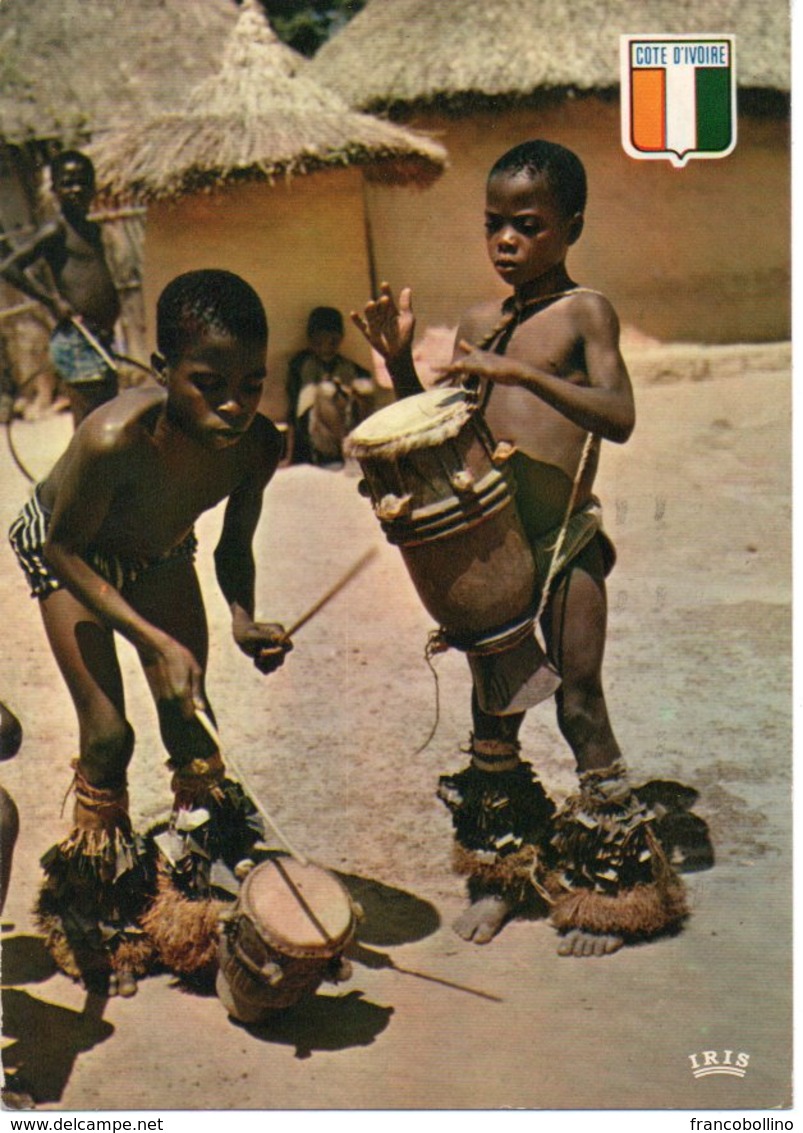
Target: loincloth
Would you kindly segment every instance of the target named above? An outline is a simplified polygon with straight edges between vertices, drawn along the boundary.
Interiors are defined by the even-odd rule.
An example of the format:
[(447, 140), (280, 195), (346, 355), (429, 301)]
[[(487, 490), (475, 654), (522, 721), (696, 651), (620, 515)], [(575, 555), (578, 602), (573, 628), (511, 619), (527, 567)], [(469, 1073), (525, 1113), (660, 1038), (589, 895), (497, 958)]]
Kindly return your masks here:
[[(467, 650), (475, 692), (481, 709), (491, 715), (508, 715), (533, 707), (553, 694), (559, 682), (557, 671), (547, 659), (532, 633), (521, 639), (511, 640), (509, 646), (487, 650)], [(562, 525), (535, 537), (524, 529), (535, 564), (535, 589), (530, 610), (523, 612), (525, 617), (533, 617), (550, 574), (556, 547), (560, 543), (550, 582), (550, 597), (573, 569), (580, 569), (601, 582), (610, 573), (616, 558), (615, 548), (602, 527), (602, 509), (598, 500), (593, 497), (570, 516), (564, 532)], [(499, 627), (495, 637), (500, 638), (508, 627)]]
[[(50, 513), (40, 502), (38, 484), (30, 499), (23, 507), (9, 529), (9, 540), (27, 580), (32, 597), (45, 598), (64, 586), (45, 561), (43, 550), (50, 521)], [(125, 586), (135, 582), (149, 571), (173, 559), (180, 559), (193, 562), (197, 548), (197, 540), (193, 529), (174, 547), (161, 556), (154, 557), (113, 555), (95, 548), (89, 548), (83, 558), (92, 568), (116, 589), (121, 591)]]
[[(571, 566), (581, 566), (595, 577), (606, 578), (617, 561), (615, 547), (603, 527), (602, 507), (597, 497), (591, 497), (585, 504), (571, 515), (566, 525), (564, 537), (554, 567), (553, 582)], [(536, 538), (527, 538), (533, 554), (539, 589), (545, 584), (551, 568), (553, 557), (562, 529), (558, 527)]]
[[(117, 373), (92, 346), (81, 332), (71, 323), (61, 323), (53, 330), (50, 340), (50, 358), (59, 377), (68, 385), (104, 384), (117, 382)], [(104, 349), (111, 352), (112, 346), (112, 336), (107, 332), (92, 328), (92, 333)]]

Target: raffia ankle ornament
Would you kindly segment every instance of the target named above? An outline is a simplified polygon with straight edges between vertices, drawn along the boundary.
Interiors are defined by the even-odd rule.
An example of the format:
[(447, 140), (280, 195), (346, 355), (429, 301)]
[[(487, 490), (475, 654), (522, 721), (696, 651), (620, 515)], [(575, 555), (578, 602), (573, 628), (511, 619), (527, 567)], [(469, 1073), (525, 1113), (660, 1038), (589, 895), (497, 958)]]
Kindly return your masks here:
[(676, 929), (688, 914), (683, 883), (673, 871), (653, 831), (653, 814), (638, 798), (630, 786), (623, 763), (618, 762), (607, 768), (581, 774), (579, 792), (569, 798), (555, 819), (555, 831), (551, 843), (557, 865), (546, 882), (552, 901), (551, 923), (562, 933), (577, 929), (598, 935), (609, 934), (632, 940), (645, 939)]
[(88, 782), (75, 759), (73, 788), (75, 794), (74, 827), (66, 839), (51, 848), (40, 861), (46, 875), (34, 909), (38, 926), (45, 934), (47, 947), (60, 968), (74, 979), (87, 979), (116, 972), (142, 976), (152, 969), (155, 958), (153, 948), (135, 921), (155, 891), (155, 864), (142, 838), (133, 832), (128, 811), (128, 797), (125, 782), (116, 787), (98, 788)]
[(178, 766), (171, 762), (174, 809), (167, 829), (150, 832), (159, 856), (157, 896), (141, 920), (163, 964), (178, 975), (205, 980), (214, 973), (217, 960), (219, 916), (236, 897), (239, 889), (238, 864), (247, 859), (255, 844), (264, 836), (264, 825), (255, 806), (240, 784), (225, 775), (225, 763), (219, 753)]
[(543, 905), (544, 849), (552, 832), (551, 824), (555, 808), (529, 764), (520, 759), (520, 746), (516, 741), (482, 740), (471, 736), (471, 764), (456, 774), (440, 776), (437, 794), (451, 812), (455, 835), (453, 866), (455, 872), (468, 878), (471, 900), (490, 894), (501, 896), (513, 909)]
[[(264, 825), (253, 802), (238, 782), (225, 776), (225, 764), (221, 755), (217, 753), (208, 758), (196, 759), (185, 765), (167, 764), (174, 771), (171, 786), (174, 793), (174, 823), (178, 817), (177, 826), (191, 836), (186, 839), (189, 850), (197, 849), (207, 863), (219, 859), (230, 869), (248, 855), (255, 842), (264, 836)], [(189, 896), (193, 896), (194, 882), (184, 889)]]

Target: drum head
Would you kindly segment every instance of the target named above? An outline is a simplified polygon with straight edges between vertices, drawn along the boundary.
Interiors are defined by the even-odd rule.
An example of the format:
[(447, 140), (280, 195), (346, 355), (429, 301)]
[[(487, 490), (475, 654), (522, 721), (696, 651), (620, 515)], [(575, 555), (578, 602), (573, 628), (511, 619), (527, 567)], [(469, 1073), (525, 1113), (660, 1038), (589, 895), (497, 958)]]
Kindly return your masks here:
[(262, 862), (250, 872), (243, 883), (239, 898), (240, 909), (247, 915), (263, 938), (290, 955), (334, 955), (348, 943), (354, 931), (354, 914), (348, 892), (336, 877), (326, 870), (313, 864), (302, 865), (292, 858), (284, 856)]
[(457, 435), (475, 410), (476, 402), (462, 389), (447, 387), (430, 390), (405, 398), (371, 415), (346, 438), (345, 446), (347, 454), (357, 459), (377, 455), (389, 458), (417, 448), (434, 446)]

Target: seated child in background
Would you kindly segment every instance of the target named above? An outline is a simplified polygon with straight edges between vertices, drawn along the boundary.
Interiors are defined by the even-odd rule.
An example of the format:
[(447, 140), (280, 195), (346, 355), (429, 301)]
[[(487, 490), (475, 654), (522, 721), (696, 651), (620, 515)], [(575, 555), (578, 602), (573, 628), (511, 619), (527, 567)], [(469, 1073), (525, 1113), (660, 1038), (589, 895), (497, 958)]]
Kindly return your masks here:
[(332, 464), (342, 462), (342, 441), (352, 428), (371, 413), (374, 407), (374, 382), (367, 370), (339, 353), (344, 335), (343, 317), (337, 309), (329, 307), (316, 307), (309, 316), (307, 328), (308, 347), (294, 356), (290, 361), (286, 386), (289, 406), (288, 463)]
[(131, 995), (152, 961), (151, 946), (138, 927), (138, 917), (152, 894), (152, 872), (142, 839), (133, 832), (128, 810), (127, 771), (136, 739), (125, 712), (125, 696), (114, 636), (119, 633), (136, 648), (156, 706), (161, 734), (173, 773), (174, 812), (206, 810), (208, 858), (237, 863), (256, 840), (253, 804), (225, 774), (220, 753), (195, 714), (200, 708), (212, 716), (205, 689), (208, 648), (207, 620), (194, 564), (196, 518), (226, 499), (222, 532), (214, 554), (217, 579), (231, 611), (233, 641), (263, 674), (281, 665), (291, 645), (281, 626), (255, 621), (255, 568), (252, 541), (261, 514), (263, 491), (282, 455), (279, 431), (257, 411), (265, 380), (268, 327), (262, 302), (247, 282), (226, 271), (204, 270), (180, 275), (164, 289), (157, 304), (157, 353), (152, 360), (162, 386), (127, 390), (89, 415), (73, 435), (70, 445), (11, 526), (10, 540), (39, 605), (50, 646), (74, 702), (79, 724), (79, 755), (74, 764), (75, 815), (70, 835), (43, 858), (46, 880), (39, 899), (39, 919), (58, 964), (76, 978), (102, 974), (112, 994)]

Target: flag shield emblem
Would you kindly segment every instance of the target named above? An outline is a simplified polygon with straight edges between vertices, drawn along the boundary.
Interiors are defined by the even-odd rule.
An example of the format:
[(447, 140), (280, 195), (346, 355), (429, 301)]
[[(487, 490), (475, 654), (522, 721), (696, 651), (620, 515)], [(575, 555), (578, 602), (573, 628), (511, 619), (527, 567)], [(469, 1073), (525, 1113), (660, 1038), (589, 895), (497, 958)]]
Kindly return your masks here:
[(681, 35), (621, 36), (621, 75), (622, 145), (629, 156), (642, 160), (664, 159), (681, 168), (692, 158), (721, 158), (732, 152), (736, 143), (736, 92), (734, 35)]

